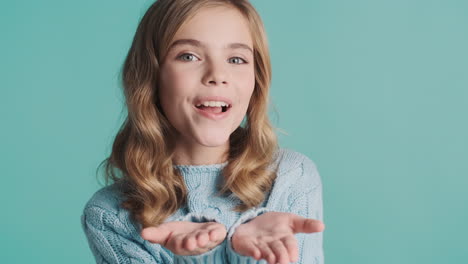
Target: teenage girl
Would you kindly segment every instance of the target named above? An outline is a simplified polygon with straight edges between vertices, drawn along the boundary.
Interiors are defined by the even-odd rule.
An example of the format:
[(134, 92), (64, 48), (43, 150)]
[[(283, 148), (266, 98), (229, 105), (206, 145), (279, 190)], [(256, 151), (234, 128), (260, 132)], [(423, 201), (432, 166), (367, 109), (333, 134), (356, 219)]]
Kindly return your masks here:
[(323, 219), (321, 178), (313, 161), (301, 153), (278, 147), (277, 138), (267, 116), (271, 75), (270, 59), (264, 27), (259, 15), (247, 0), (159, 0), (150, 7), (141, 20), (122, 69), (122, 81), (128, 114), (114, 141), (111, 154), (104, 162), (106, 170), (106, 186), (96, 192), (86, 204), (81, 219), (83, 229), (97, 263), (285, 263), (323, 264), (322, 232), (324, 228)]

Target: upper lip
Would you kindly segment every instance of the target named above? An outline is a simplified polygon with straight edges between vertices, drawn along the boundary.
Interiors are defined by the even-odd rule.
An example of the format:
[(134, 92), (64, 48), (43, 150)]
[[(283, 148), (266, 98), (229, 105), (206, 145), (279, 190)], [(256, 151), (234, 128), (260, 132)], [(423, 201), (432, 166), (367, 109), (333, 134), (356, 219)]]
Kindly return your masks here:
[(232, 105), (232, 101), (229, 99), (225, 97), (219, 96), (207, 96), (205, 97), (200, 97), (195, 100), (195, 106), (199, 104), (201, 104), (207, 101), (222, 101), (228, 103), (231, 107)]

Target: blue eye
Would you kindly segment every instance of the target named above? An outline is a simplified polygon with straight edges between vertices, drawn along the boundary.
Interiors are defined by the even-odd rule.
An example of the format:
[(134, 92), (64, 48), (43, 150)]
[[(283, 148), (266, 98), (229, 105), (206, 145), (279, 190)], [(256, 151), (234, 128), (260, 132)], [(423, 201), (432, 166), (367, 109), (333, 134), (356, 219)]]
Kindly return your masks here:
[[(189, 53), (185, 53), (181, 55), (177, 58), (182, 58), (182, 60), (185, 61), (192, 61), (194, 60), (190, 58), (193, 58), (191, 57), (196, 58), (193, 54)], [(187, 60), (183, 59), (183, 58), (187, 58)]]
[(243, 64), (247, 63), (245, 60), (239, 57), (233, 57), (230, 59), (239, 59), (243, 61), (243, 63), (238, 63), (234, 62), (234, 64)]
[[(184, 53), (177, 57), (177, 58), (182, 60), (183, 61), (194, 61), (199, 60), (196, 56), (190, 53)], [(228, 60), (231, 62), (235, 64), (246, 64), (247, 62), (247, 61), (239, 57), (232, 57)], [(240, 63), (239, 61), (240, 59)]]

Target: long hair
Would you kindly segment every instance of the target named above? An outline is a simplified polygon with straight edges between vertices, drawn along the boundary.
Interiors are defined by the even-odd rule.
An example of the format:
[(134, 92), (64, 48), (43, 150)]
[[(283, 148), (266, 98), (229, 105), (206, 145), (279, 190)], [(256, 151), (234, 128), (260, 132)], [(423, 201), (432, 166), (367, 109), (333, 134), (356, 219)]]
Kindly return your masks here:
[(160, 0), (152, 4), (141, 19), (121, 72), (122, 84), (128, 114), (114, 140), (111, 154), (99, 166), (104, 164), (106, 185), (111, 181), (123, 185), (122, 190), (126, 199), (120, 205), (129, 211), (133, 220), (141, 224), (143, 228), (150, 226), (158, 226), (187, 202), (187, 190), (183, 177), (173, 165), (175, 129), (163, 114), (158, 97), (160, 64), (164, 61), (169, 45), (177, 31), (183, 23), (195, 15), (199, 9), (209, 5), (227, 5), (240, 11), (248, 22), (253, 41), (254, 57), (255, 85), (247, 111), (244, 126), (240, 125), (230, 136), (228, 162), (222, 171), (225, 181), (219, 188), (219, 195), (234, 194), (241, 202), (233, 209), (238, 212), (242, 212), (263, 202), (266, 194), (271, 188), (276, 176), (276, 170), (271, 170), (270, 166), (278, 149), (277, 137), (268, 117), (269, 91), (271, 80), (271, 66), (265, 29), (260, 17), (248, 0)]

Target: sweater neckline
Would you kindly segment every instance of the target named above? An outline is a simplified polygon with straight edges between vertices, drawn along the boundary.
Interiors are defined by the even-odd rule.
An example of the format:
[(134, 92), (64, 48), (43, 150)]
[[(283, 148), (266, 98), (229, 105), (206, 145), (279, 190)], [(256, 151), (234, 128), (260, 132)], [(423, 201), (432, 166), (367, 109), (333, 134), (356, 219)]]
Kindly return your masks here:
[(178, 169), (183, 172), (187, 173), (200, 172), (218, 172), (222, 170), (228, 163), (228, 161), (225, 161), (227, 162), (213, 164), (199, 165), (181, 165), (177, 164), (173, 165), (173, 167)]

